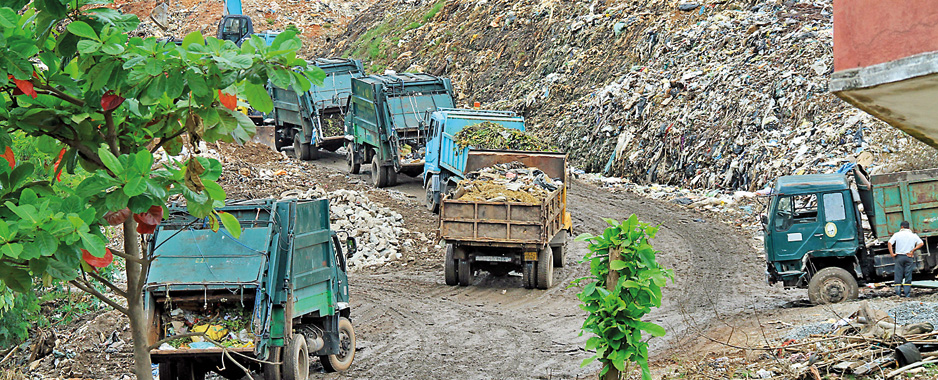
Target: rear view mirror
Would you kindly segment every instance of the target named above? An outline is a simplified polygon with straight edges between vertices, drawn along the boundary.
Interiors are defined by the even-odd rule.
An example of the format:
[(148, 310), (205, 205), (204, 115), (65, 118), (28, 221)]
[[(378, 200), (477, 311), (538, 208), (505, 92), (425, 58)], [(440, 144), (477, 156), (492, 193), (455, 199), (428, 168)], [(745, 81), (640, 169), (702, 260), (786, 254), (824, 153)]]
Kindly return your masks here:
[(761, 216), (761, 223), (764, 230), (767, 230), (768, 220), (767, 215), (763, 214)]
[(348, 237), (346, 241), (346, 257), (351, 257), (357, 250), (357, 242), (355, 238), (353, 237)]

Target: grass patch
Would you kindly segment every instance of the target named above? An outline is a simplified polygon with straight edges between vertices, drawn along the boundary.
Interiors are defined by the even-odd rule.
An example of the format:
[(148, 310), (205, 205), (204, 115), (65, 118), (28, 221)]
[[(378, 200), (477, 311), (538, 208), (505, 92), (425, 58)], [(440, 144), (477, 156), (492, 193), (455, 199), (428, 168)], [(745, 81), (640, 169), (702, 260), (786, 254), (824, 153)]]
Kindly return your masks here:
[(445, 4), (445, 0), (438, 0), (429, 11), (430, 12), (426, 13), (423, 17), (423, 22), (427, 22), (435, 16), (441, 11)]

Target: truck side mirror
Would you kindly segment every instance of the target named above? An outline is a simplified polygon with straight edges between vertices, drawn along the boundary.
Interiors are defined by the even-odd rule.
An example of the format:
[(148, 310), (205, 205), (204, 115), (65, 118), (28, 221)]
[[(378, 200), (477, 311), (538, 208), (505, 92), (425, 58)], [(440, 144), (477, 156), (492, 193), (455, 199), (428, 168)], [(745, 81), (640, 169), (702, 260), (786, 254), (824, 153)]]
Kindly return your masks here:
[(357, 242), (355, 238), (353, 237), (348, 237), (346, 241), (346, 257), (351, 257), (357, 250)]
[(763, 230), (768, 231), (768, 219), (766, 214), (762, 214), (761, 217), (761, 222)]

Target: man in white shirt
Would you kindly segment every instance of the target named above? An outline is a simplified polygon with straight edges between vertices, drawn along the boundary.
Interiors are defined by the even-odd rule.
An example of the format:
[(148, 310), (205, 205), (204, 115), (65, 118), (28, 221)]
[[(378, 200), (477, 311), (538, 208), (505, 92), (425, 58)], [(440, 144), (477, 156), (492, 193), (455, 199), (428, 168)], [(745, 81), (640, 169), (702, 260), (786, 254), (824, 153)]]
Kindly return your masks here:
[(894, 259), (894, 280), (896, 287), (896, 293), (901, 297), (911, 297), (911, 289), (912, 275), (914, 268), (914, 252), (923, 246), (923, 240), (917, 235), (911, 231), (909, 222), (903, 220), (900, 224), (900, 230), (891, 237), (888, 244), (889, 253)]

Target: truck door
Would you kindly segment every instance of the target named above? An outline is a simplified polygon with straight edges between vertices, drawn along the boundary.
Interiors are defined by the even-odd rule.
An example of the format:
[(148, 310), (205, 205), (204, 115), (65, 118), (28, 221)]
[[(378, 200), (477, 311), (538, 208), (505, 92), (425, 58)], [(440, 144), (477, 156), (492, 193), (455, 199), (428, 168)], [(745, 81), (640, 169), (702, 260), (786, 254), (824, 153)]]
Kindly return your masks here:
[(852, 208), (853, 203), (848, 201), (852, 198), (844, 191), (822, 194), (823, 225), (821, 235), (825, 248), (839, 256), (847, 256), (855, 254), (858, 244), (858, 236), (856, 220), (856, 214)]
[(772, 240), (775, 256), (774, 261), (800, 260), (807, 253), (824, 247), (821, 237), (823, 233), (822, 225), (818, 217), (818, 203), (816, 194), (804, 194), (802, 195), (780, 195), (776, 206), (773, 224), (768, 227), (773, 229)]

